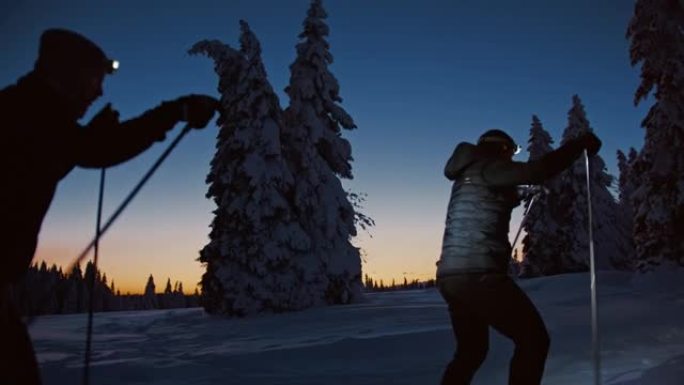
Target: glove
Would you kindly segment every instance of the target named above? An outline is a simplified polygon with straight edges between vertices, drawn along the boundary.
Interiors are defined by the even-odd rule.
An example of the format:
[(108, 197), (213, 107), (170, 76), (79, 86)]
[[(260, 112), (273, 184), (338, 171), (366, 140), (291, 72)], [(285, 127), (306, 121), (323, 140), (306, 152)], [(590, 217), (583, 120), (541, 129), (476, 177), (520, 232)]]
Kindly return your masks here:
[(579, 137), (579, 139), (583, 146), (587, 151), (590, 156), (596, 155), (600, 149), (602, 145), (602, 143), (598, 137), (590, 132), (588, 132)]
[(176, 100), (181, 110), (181, 116), (180, 120), (187, 122), (192, 128), (200, 129), (206, 127), (209, 122), (220, 105), (218, 100), (210, 96), (204, 95), (191, 94), (186, 96), (181, 97)]
[(520, 185), (522, 186), (517, 186), (518, 198), (522, 200), (528, 200), (535, 196), (540, 196), (544, 194), (549, 194), (550, 190), (546, 187), (542, 185)]

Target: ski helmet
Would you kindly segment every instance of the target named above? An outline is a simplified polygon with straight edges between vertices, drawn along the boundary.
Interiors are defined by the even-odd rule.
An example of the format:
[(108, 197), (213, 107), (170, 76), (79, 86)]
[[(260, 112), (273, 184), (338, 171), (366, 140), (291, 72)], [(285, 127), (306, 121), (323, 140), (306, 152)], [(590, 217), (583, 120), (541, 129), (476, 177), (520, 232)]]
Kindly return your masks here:
[(485, 143), (497, 143), (502, 145), (508, 148), (514, 149), (514, 154), (519, 154), (522, 148), (518, 145), (516, 143), (510, 135), (501, 130), (496, 129), (492, 129), (482, 134), (478, 140), (478, 145)]

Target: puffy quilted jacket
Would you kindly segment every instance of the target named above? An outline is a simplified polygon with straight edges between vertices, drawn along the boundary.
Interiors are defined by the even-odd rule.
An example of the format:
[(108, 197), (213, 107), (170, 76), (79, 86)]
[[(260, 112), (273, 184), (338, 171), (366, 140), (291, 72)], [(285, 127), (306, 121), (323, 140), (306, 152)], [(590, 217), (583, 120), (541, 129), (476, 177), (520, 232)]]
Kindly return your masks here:
[(581, 154), (584, 147), (582, 139), (575, 139), (535, 161), (529, 162), (518, 162), (488, 155), (477, 146), (469, 143), (460, 143), (455, 149), (444, 170), (445, 176), (453, 182), (446, 220), (441, 254), (437, 271), (438, 277), (456, 274), (484, 272), (494, 272), (507, 273), (512, 250), (508, 237), (511, 212), (519, 203), (516, 185), (537, 184), (555, 175), (573, 163)]

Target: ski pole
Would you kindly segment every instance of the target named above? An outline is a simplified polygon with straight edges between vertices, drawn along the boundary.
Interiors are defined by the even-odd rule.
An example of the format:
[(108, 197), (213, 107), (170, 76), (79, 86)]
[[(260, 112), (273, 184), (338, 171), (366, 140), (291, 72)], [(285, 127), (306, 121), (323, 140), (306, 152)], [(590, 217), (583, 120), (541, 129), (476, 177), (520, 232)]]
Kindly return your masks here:
[(526, 209), (523, 215), (523, 217), (521, 221), (512, 245), (512, 250), (515, 250), (515, 247), (519, 238), (522, 229), (528, 214), (536, 198), (539, 193), (533, 195), (530, 201), (530, 203)]
[(522, 230), (524, 224), (526, 220), (530, 210), (535, 200), (542, 194), (549, 194), (550, 190), (546, 187), (541, 185), (536, 187), (539, 189), (533, 194), (531, 200), (530, 198), (530, 203), (523, 213), (523, 217), (521, 220), (520, 225), (517, 232), (512, 245), (512, 250), (514, 250)]
[(592, 335), (592, 350), (594, 369), (594, 381), (595, 385), (601, 385), (601, 380), (600, 349), (599, 342), (598, 310), (596, 280), (596, 274), (595, 259), (593, 239), (593, 227), (592, 206), (590, 186), (590, 165), (588, 152), (585, 148), (584, 152), (585, 158), (587, 189), (588, 212), (589, 240), (590, 265), (591, 285)]
[(93, 270), (90, 282), (90, 294), (88, 318), (85, 356), (84, 361), (83, 384), (88, 385), (89, 383), (89, 370), (91, 358), (92, 335), (93, 325), (93, 318), (95, 291), (95, 284), (97, 272), (99, 245), (99, 240), (101, 233), (101, 223), (103, 200), (105, 177), (105, 168), (101, 168), (101, 172), (99, 194), (97, 214), (96, 225), (96, 233), (94, 247)]

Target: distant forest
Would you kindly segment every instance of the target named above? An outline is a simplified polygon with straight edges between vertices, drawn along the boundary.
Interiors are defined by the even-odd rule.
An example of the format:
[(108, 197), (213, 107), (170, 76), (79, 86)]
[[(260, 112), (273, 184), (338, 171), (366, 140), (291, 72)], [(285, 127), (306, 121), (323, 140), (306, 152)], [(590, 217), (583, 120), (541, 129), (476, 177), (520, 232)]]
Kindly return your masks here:
[(431, 279), (426, 281), (420, 281), (416, 279), (409, 281), (404, 277), (403, 282), (398, 284), (394, 279), (390, 282), (386, 283), (382, 280), (377, 280), (365, 274), (364, 281), (364, 288), (366, 292), (392, 291), (397, 290), (403, 290), (422, 289), (431, 288), (436, 286), (435, 280)]
[(196, 288), (193, 295), (186, 295), (183, 291), (182, 282), (177, 282), (171, 287), (171, 279), (167, 280), (166, 287), (163, 293), (157, 294), (152, 274), (148, 279), (144, 294), (140, 295), (122, 294), (115, 286), (114, 281), (108, 282), (106, 274), (102, 274), (99, 270), (95, 271), (94, 265), (90, 262), (86, 265), (85, 272), (78, 266), (69, 274), (63, 272), (61, 267), (53, 266), (48, 268), (44, 261), (40, 265), (36, 264), (32, 265), (23, 280), (12, 287), (12, 297), (19, 311), (26, 316), (53, 314), (66, 314), (88, 312), (91, 296), (91, 279), (95, 273), (95, 284), (93, 292), (93, 308), (94, 312), (164, 309), (194, 307), (199, 306), (199, 294)]

